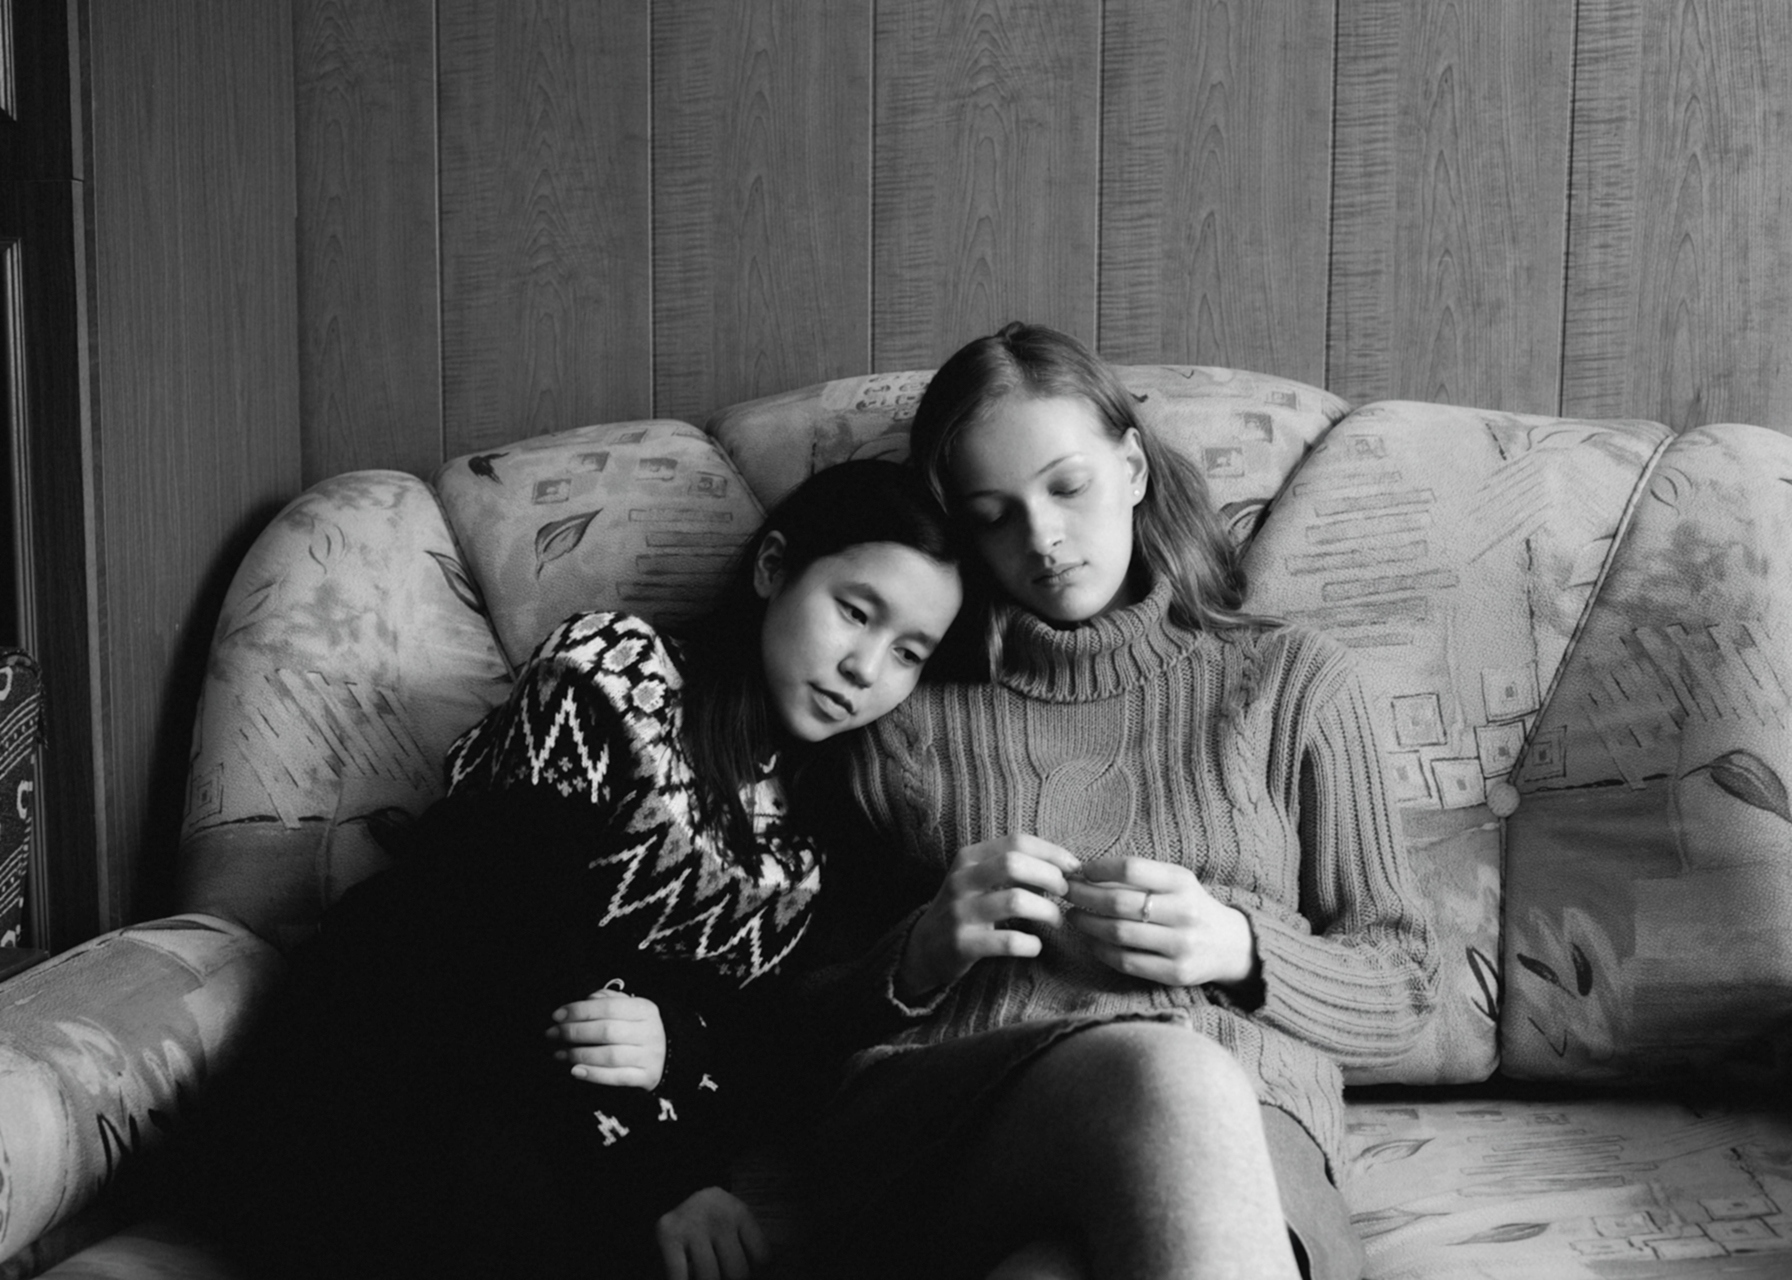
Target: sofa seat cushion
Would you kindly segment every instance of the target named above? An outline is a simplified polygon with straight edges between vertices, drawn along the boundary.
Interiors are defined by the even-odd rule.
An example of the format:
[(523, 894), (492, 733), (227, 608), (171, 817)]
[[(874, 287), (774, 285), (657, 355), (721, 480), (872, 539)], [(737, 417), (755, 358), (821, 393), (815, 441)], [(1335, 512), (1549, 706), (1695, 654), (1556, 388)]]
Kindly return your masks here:
[(1418, 1094), (1353, 1099), (1348, 1106), (1349, 1158), (1345, 1195), (1368, 1255), (1370, 1280), (1472, 1275), (1482, 1280), (1612, 1280), (1619, 1277), (1715, 1275), (1778, 1280), (1792, 1273), (1792, 1115), (1756, 1108), (1736, 1110), (1669, 1099), (1573, 1096), (1516, 1099), (1509, 1085), (1480, 1094), (1420, 1101)]

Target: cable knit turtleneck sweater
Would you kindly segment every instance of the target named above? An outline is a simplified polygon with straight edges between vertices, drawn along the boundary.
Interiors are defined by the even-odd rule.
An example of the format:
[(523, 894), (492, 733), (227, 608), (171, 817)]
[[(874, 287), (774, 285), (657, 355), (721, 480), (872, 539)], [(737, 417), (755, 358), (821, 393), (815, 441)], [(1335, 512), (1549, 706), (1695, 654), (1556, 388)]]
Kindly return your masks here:
[[(1194, 634), (1168, 621), (1168, 588), (1160, 583), (1142, 603), (1062, 631), (1023, 613), (1009, 620), (1003, 671), (989, 684), (925, 686), (877, 726), (856, 757), (852, 785), (862, 809), (900, 855), (943, 873), (960, 847), (1011, 832), (1033, 832), (1086, 859), (1123, 852), (1178, 863), (1192, 870), (1215, 898), (1246, 913), (1254, 936), (1261, 977), (1246, 990), (1170, 987), (1124, 976), (1099, 962), (1069, 925), (1049, 933), (1036, 960), (985, 960), (920, 1008), (904, 1007), (885, 978), (882, 998), (910, 1021), (858, 1062), (1025, 1020), (1183, 1011), (1196, 1029), (1228, 1047), (1255, 1081), (1260, 1097), (1297, 1117), (1340, 1172), (1343, 1136), (1341, 1067), (1389, 1063), (1412, 1045), (1430, 1006), (1435, 979), (1429, 928), (1409, 884), (1397, 819), (1388, 805), (1368, 708), (1346, 649), (1319, 633), (1295, 627)], [(881, 962), (892, 975), (912, 916), (883, 942)]]

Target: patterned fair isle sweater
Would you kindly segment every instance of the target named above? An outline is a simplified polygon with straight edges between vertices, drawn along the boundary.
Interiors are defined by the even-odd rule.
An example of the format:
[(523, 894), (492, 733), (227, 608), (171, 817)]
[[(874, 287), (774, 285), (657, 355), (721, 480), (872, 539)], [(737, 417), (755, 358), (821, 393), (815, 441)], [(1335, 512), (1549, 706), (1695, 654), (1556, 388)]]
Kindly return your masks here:
[(592, 925), (612, 944), (674, 961), (690, 961), (741, 987), (775, 969), (804, 936), (820, 886), (821, 862), (814, 844), (792, 826), (773, 760), (745, 801), (757, 839), (753, 850), (731, 850), (726, 833), (700, 809), (682, 731), (680, 654), (647, 622), (627, 614), (596, 612), (568, 619), (540, 642), (508, 698), (452, 745), (447, 760), (450, 794), (532, 788), (587, 800), (605, 816), (605, 832), (587, 868), (601, 886), (604, 908)]
[[(1175, 988), (1127, 977), (1100, 963), (1069, 925), (1045, 935), (1043, 955), (1033, 960), (984, 961), (917, 1010), (902, 1005), (885, 977), (881, 998), (911, 1020), (857, 1063), (1019, 1021), (1178, 1011), (1238, 1057), (1264, 1101), (1288, 1111), (1309, 1130), (1337, 1173), (1343, 1152), (1342, 1067), (1389, 1063), (1412, 1045), (1431, 1006), (1435, 982), (1430, 928), (1411, 889), (1397, 822), (1386, 797), (1369, 711), (1346, 649), (1319, 633), (1295, 627), (1243, 631), (1227, 637), (1184, 631), (1167, 620), (1168, 588), (1160, 583), (1143, 602), (1066, 631), (1019, 613), (1007, 625), (1004, 669), (993, 683), (925, 686), (878, 726), (853, 761), (856, 799), (884, 838), (938, 879), (960, 847), (1011, 832), (1034, 832), (1083, 858), (1134, 853), (1191, 868), (1214, 896), (1249, 916), (1262, 978), (1248, 994), (1211, 987)], [(891, 978), (913, 915), (883, 940), (873, 963)]]

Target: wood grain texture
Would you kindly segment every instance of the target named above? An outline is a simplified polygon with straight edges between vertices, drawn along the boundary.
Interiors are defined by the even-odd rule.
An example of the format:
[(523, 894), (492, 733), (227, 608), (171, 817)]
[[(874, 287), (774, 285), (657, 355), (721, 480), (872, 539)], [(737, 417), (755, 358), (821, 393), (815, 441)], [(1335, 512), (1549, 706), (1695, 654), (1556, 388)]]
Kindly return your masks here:
[(872, 367), (881, 370), (934, 366), (964, 342), (1016, 318), (1046, 323), (1094, 343), (1100, 127), (1101, 7), (1044, 0), (885, 0), (877, 7)]
[(1782, 4), (1692, 0), (1583, 0), (1578, 56), (1563, 400), (1566, 410), (1576, 414), (1650, 417), (1679, 429), (1710, 422), (1736, 420), (1783, 427), (1792, 421), (1792, 229), (1785, 219), (1792, 197), (1792, 10)]
[(435, 15), (432, 3), (373, 0), (293, 0), (297, 126), (298, 270), (303, 473), (306, 484), (359, 467), (396, 467), (427, 476), (442, 459), (440, 336), (436, 207)]
[(1260, 370), (1317, 383), (1324, 377), (1334, 0), (1142, 0), (1107, 9), (1103, 56), (1099, 346), (1111, 360), (1222, 365)]
[(1442, 0), (1420, 5), (1398, 0), (1354, 0), (1340, 8), (1327, 384), (1352, 402), (1394, 397), (1549, 413), (1558, 406), (1573, 9), (1557, 0)]
[(795, 0), (664, 0), (654, 5), (654, 114), (655, 413), (698, 422), (727, 404), (866, 370), (869, 354), (870, 0), (833, 0), (822, 6)]
[(590, 423), (647, 416), (651, 409), (648, 144), (649, 65), (647, 8), (640, 0), (534, 0), (516, 5), (477, 0), (442, 0), (439, 4), (444, 447), (447, 456)]
[(248, 541), (299, 483), (292, 22), (286, 0), (192, 0), (177, 6), (93, 5), (88, 39), (91, 241), (95, 620), (100, 925), (108, 928), (166, 908), (194, 708), (222, 593)]

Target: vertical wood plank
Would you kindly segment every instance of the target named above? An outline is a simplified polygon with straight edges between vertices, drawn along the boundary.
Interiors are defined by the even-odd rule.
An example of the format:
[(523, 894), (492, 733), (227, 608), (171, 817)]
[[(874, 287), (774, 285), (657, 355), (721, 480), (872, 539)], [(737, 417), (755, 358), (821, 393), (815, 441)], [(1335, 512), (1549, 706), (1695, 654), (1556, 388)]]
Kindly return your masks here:
[(880, 369), (932, 366), (964, 342), (1016, 318), (1047, 323), (1093, 344), (1100, 131), (1101, 6), (1042, 0), (882, 0), (877, 9), (875, 156), (873, 366)]
[(299, 485), (292, 20), (287, 0), (190, 0), (168, 6), (90, 5), (87, 72), (92, 253), (92, 306), (95, 637), (101, 926), (111, 927), (167, 908), (194, 712), (214, 623), (230, 576), (255, 533)]
[(1324, 380), (1333, 59), (1334, 0), (1141, 0), (1107, 9), (1103, 56), (1099, 345), (1110, 360), (1197, 363), (1249, 368), (1313, 382)]
[(646, 416), (650, 410), (649, 150), (649, 76), (647, 0), (535, 0), (515, 5), (479, 0), (439, 0), (444, 447), (448, 457), (528, 436), (604, 421)]
[(1650, 417), (1680, 429), (1713, 421), (1738, 420), (1778, 426), (1792, 425), (1792, 372), (1785, 355), (1792, 339), (1792, 167), (1792, 8), (1774, 3), (1733, 4), (1715, 0), (1583, 0), (1577, 74), (1563, 404), (1575, 414)]
[(865, 370), (869, 351), (870, 0), (833, 0), (822, 7), (799, 0), (678, 0), (654, 4), (654, 138), (655, 412), (698, 422), (726, 404)]
[(1328, 387), (1352, 401), (1397, 397), (1549, 413), (1558, 408), (1573, 8), (1556, 0), (1443, 0), (1418, 6), (1401, 0), (1360, 0), (1340, 8)]
[(431, 0), (293, 0), (296, 68), (299, 322), (303, 476), (307, 483), (361, 467), (396, 467), (427, 476), (442, 459), (440, 343), (436, 203), (435, 13)]

